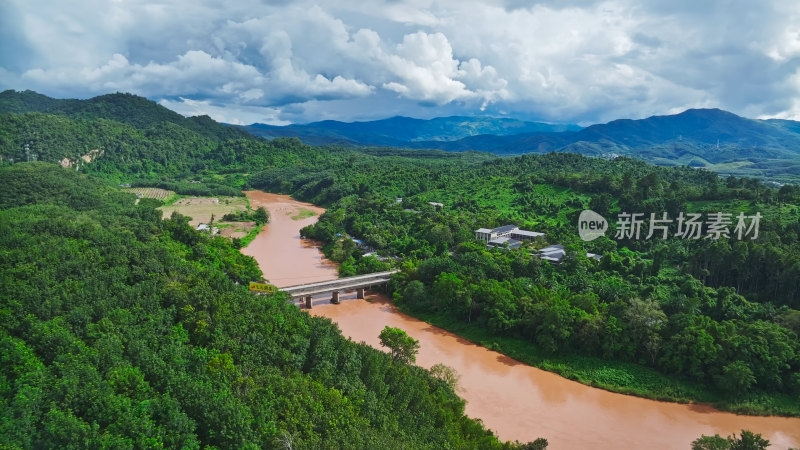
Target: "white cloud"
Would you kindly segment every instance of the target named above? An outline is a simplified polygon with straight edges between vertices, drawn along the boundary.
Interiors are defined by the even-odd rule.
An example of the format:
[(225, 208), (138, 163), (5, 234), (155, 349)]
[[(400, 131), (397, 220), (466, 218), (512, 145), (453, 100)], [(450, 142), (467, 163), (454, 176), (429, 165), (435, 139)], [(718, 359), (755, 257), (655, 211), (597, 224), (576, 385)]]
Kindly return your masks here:
[(172, 107), (187, 111), (203, 108), (229, 120), (254, 116), (253, 108), (296, 120), (363, 117), (355, 108), (376, 104), (393, 112), (421, 115), (496, 113), (504, 112), (552, 121), (586, 122), (660, 114), (700, 105), (720, 107), (751, 116), (797, 117), (800, 87), (794, 80), (800, 65), (800, 11), (791, 0), (771, 0), (735, 8), (713, 2), (608, 0), (534, 1), (417, 0), (260, 2), (256, 0), (165, 0), (159, 3), (93, 0), (55, 3), (43, 0), (10, 0), (1, 7), (0, 38), (18, 43), (0, 52), (0, 87), (38, 90), (51, 95), (82, 97), (120, 90), (158, 98), (195, 100), (165, 100)]
[(452, 57), (452, 49), (446, 37), (440, 33), (429, 35), (423, 32), (405, 35), (402, 42), (396, 46), (396, 54), (385, 55), (380, 58), (391, 74), (395, 76), (394, 80), (386, 82), (383, 86), (407, 98), (440, 104), (448, 103), (458, 99), (474, 97), (474, 93), (468, 90), (465, 84), (458, 80), (460, 73), (458, 69), (459, 62)]
[(243, 106), (231, 107), (227, 105), (215, 105), (207, 100), (196, 100), (181, 97), (177, 100), (163, 99), (159, 101), (161, 105), (186, 116), (195, 116), (206, 115), (219, 122), (237, 125), (246, 125), (254, 123), (263, 123), (273, 125), (288, 125), (290, 122), (280, 119), (280, 111), (276, 108), (269, 108), (253, 106)]

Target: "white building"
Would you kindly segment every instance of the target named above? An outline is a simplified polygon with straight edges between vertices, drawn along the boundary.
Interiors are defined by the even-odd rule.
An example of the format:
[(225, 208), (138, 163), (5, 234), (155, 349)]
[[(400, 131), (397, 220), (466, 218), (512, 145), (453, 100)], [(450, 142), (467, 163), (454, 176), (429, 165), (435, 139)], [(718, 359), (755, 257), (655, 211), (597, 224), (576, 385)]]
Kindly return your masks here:
[(504, 226), (492, 229), (481, 228), (475, 231), (476, 239), (487, 243), (498, 238), (503, 237), (511, 237), (511, 232), (518, 230), (518, 227), (511, 225)]
[[(552, 263), (557, 264), (561, 263), (563, 259), (566, 255), (566, 251), (563, 245), (557, 244), (540, 249), (539, 254), (540, 259), (548, 261)], [(591, 253), (586, 253), (586, 257), (592, 259), (601, 260), (603, 255)]]
[(506, 248), (510, 249), (517, 248), (521, 247), (522, 243), (521, 241), (516, 240), (509, 237), (498, 237), (488, 242), (486, 246), (505, 249)]
[(539, 250), (539, 258), (554, 263), (558, 264), (566, 256), (566, 252), (564, 246), (559, 244), (555, 244), (543, 248)]
[(510, 235), (511, 238), (519, 241), (532, 240), (536, 238), (540, 237), (544, 238), (545, 233), (529, 231), (525, 230), (517, 229), (512, 231)]

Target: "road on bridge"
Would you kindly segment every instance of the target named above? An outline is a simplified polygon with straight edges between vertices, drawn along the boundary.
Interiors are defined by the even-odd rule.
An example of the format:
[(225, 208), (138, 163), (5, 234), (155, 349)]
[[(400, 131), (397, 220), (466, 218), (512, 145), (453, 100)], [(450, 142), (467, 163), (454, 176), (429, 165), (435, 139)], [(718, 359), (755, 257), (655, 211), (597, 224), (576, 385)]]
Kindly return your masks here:
[(331, 303), (339, 304), (339, 291), (357, 291), (357, 298), (364, 298), (364, 290), (368, 287), (385, 284), (390, 280), (392, 275), (400, 271), (398, 270), (387, 271), (338, 279), (329, 281), (304, 284), (285, 287), (279, 290), (289, 293), (292, 297), (301, 299), (305, 298), (305, 305), (308, 309), (312, 307), (311, 300), (314, 295), (326, 293), (332, 293)]

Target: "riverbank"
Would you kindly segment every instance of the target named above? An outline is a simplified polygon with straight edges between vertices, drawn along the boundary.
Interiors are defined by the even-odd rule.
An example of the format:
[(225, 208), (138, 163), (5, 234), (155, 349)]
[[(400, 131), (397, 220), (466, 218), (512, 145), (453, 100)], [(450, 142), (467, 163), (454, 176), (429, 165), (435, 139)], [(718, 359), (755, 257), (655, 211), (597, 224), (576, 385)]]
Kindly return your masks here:
[[(512, 359), (489, 348), (494, 347), (512, 354), (514, 346), (504, 339), (473, 335), (466, 329), (455, 329), (455, 333), (446, 331), (447, 325), (435, 326), (399, 311), (387, 297), (373, 294), (371, 302), (355, 299), (355, 294), (341, 295), (341, 305), (329, 304), (329, 294), (316, 297), (310, 314), (330, 318), (344, 334), (356, 342), (363, 341), (375, 348), (385, 350), (379, 343), (378, 334), (385, 325), (403, 329), (422, 343), (417, 363), (426, 368), (440, 362), (454, 368), (461, 378), (461, 396), (467, 401), (466, 415), (480, 419), (502, 439), (528, 441), (540, 437), (546, 437), (553, 448), (688, 448), (691, 442), (702, 434), (725, 436), (746, 429), (762, 434), (777, 448), (797, 447), (800, 443), (800, 420), (776, 417), (751, 417), (722, 412), (703, 404), (684, 404), (654, 401), (640, 396), (624, 395), (573, 381), (558, 374), (561, 364), (579, 374), (581, 369), (560, 361), (551, 360), (547, 371), (533, 367), (522, 357)], [(300, 228), (315, 222), (318, 216), (297, 220), (291, 219), (302, 207), (321, 213), (325, 210), (281, 195), (252, 192), (250, 198), (259, 197), (274, 219), (243, 252), (255, 257), (266, 277), (279, 286), (338, 278), (337, 266), (322, 255), (318, 244), (298, 237)], [(607, 379), (619, 373), (605, 371)], [(518, 347), (532, 347), (529, 343)], [(477, 345), (470, 341), (489, 345)]]
[(270, 220), (249, 244), (241, 249), (242, 253), (254, 257), (267, 280), (278, 287), (283, 287), (298, 284), (329, 280), (338, 278), (338, 265), (326, 259), (320, 250), (318, 244), (305, 239), (300, 239), (299, 229), (316, 222), (319, 216), (325, 211), (323, 208), (295, 200), (286, 195), (273, 194), (260, 191), (245, 191), (252, 209), (264, 206), (270, 214)]
[(474, 343), (463, 337), (399, 311), (384, 294), (372, 294), (366, 301), (349, 294), (340, 297), (341, 303), (336, 306), (327, 301), (327, 296), (319, 296), (310, 314), (331, 319), (351, 339), (381, 349), (378, 334), (384, 326), (398, 327), (421, 342), (417, 364), (428, 369), (439, 362), (452, 367), (460, 377), (461, 395), (467, 401), (466, 414), (478, 418), (503, 439), (528, 441), (538, 436), (545, 437), (553, 448), (637, 449), (644, 448), (689, 448), (691, 442), (701, 435), (728, 435), (746, 429), (761, 434), (772, 442), (774, 448), (792, 448), (800, 445), (800, 420), (791, 418), (746, 416), (720, 411), (706, 404), (686, 404), (659, 401), (612, 392), (576, 382), (549, 371), (545, 371)]
[(733, 401), (725, 399), (701, 385), (662, 374), (654, 370), (631, 363), (604, 360), (580, 355), (547, 355), (537, 351), (536, 347), (524, 339), (497, 335), (485, 329), (459, 321), (443, 314), (420, 312), (400, 305), (401, 312), (453, 333), (471, 342), (485, 347), (524, 363), (592, 387), (603, 389), (612, 392), (655, 400), (682, 403), (708, 404), (719, 410), (756, 416), (800, 417), (800, 403), (790, 395), (767, 394), (761, 393), (747, 399)]

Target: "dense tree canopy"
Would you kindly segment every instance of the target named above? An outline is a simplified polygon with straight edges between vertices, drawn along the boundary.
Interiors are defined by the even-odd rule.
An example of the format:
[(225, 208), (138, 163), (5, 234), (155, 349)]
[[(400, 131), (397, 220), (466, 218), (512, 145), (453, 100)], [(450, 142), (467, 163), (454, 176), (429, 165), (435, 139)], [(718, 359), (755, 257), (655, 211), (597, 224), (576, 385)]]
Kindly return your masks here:
[(66, 169), (46, 164), (20, 164), (0, 170), (4, 191), (21, 195), (0, 197), (0, 415), (0, 446), (31, 448), (96, 447), (270, 448), (288, 444), (295, 448), (510, 448), (463, 414), (464, 404), (445, 381), (429, 376), (423, 369), (393, 361), (389, 355), (345, 339), (332, 322), (303, 313), (282, 295), (255, 296), (243, 285), (262, 276), (255, 262), (232, 248), (226, 240), (194, 231), (180, 214), (162, 222), (157, 201), (141, 201)]
[(742, 430), (740, 437), (736, 437), (736, 434), (723, 438), (719, 435), (709, 436), (704, 435), (692, 442), (692, 450), (766, 450), (770, 445), (769, 441), (763, 438), (760, 434), (756, 434), (746, 430)]
[[(502, 158), (480, 153), (308, 147), (296, 139), (259, 140), (202, 118), (184, 119), (161, 109), (144, 111), (139, 98), (116, 94), (90, 105), (9, 98), (0, 117), (0, 265), (1, 358), (2, 444), (22, 446), (246, 446), (347, 447), (369, 442), (388, 447), (497, 447), (503, 445), (463, 414), (463, 405), (446, 382), (384, 354), (344, 340), (332, 324), (300, 313), (281, 297), (253, 297), (241, 286), (261, 276), (254, 262), (235, 251), (226, 240), (197, 234), (179, 214), (163, 222), (153, 200), (139, 202), (104, 182), (161, 187), (189, 195), (240, 195), (243, 188), (285, 193), (329, 208), (316, 225), (301, 232), (324, 242), (324, 250), (345, 275), (378, 271), (396, 265), (402, 269), (389, 286), (396, 303), (407, 311), (479, 334), (491, 348), (536, 355), (546, 368), (585, 367), (583, 381), (621, 391), (665, 399), (717, 401), (738, 411), (800, 415), (800, 262), (800, 190), (796, 185), (771, 186), (754, 179), (728, 177), (687, 167), (658, 167), (628, 158), (601, 159), (563, 153)], [(669, 214), (727, 212), (763, 215), (758, 239), (614, 239), (615, 217), (622, 212)], [(547, 234), (517, 250), (490, 250), (474, 240), (473, 229), (509, 224)], [(575, 232), (578, 214), (587, 207), (610, 219), (608, 236), (584, 243)], [(535, 250), (549, 243), (564, 244), (567, 256), (558, 267), (538, 259)], [(587, 251), (604, 255), (600, 261), (585, 257)], [(549, 357), (567, 362), (547, 366)]]
[(416, 356), (419, 349), (419, 341), (408, 335), (402, 329), (386, 326), (381, 332), (379, 336), (381, 345), (389, 349), (393, 360), (408, 363), (412, 363), (416, 361)]
[[(338, 196), (317, 224), (302, 231), (304, 235), (325, 241), (328, 257), (355, 265), (362, 261), (361, 252), (341, 236), (355, 236), (387, 257), (404, 258), (404, 270), (393, 286), (395, 300), (411, 312), (457, 319), (499, 335), (519, 337), (535, 345), (540, 353), (581, 355), (651, 367), (666, 375), (699, 384), (716, 393), (706, 398), (737, 399), (753, 411), (800, 414), (800, 405), (791, 400), (800, 390), (800, 344), (797, 339), (798, 295), (796, 270), (800, 254), (800, 201), (796, 191), (771, 189), (754, 180), (720, 179), (714, 174), (687, 168), (660, 168), (629, 159), (599, 160), (565, 153), (485, 161), (448, 157), (431, 159), (406, 157), (390, 155), (380, 163), (364, 158), (338, 168), (330, 176), (331, 183), (320, 186), (321, 174), (296, 172), (282, 177), (273, 168), (253, 177), (250, 182), (261, 188), (287, 191), (309, 201), (330, 202), (330, 195)], [(675, 217), (680, 212), (740, 211), (763, 214), (759, 239), (613, 239), (613, 233), (591, 242), (580, 241), (575, 230), (579, 211), (593, 206), (610, 218), (622, 211), (663, 211)], [(476, 242), (471, 230), (508, 223), (548, 234), (545, 241), (532, 243), (516, 251), (488, 250)], [(532, 255), (546, 243), (562, 243), (568, 255), (559, 267), (544, 262)], [(632, 389), (640, 394), (671, 398), (688, 398), (683, 394)], [(604, 255), (601, 261), (585, 258), (586, 251)], [(766, 392), (779, 397), (759, 406)], [(444, 210), (428, 205), (430, 201), (445, 203)], [(616, 380), (608, 387), (623, 388)]]

